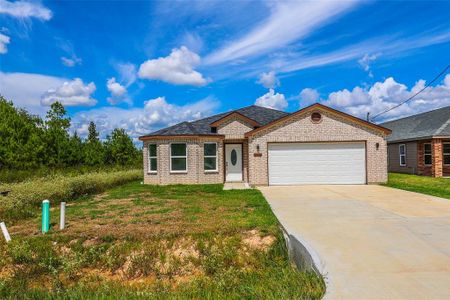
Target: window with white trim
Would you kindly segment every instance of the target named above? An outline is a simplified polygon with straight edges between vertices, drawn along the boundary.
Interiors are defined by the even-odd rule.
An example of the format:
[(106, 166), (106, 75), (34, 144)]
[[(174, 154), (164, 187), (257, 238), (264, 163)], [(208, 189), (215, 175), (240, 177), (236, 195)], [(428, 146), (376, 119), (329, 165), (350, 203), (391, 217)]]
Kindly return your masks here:
[(171, 143), (170, 146), (170, 171), (173, 172), (186, 172), (187, 170), (187, 144), (185, 143)]
[(450, 165), (450, 143), (443, 143), (443, 164), (446, 165)]
[(426, 143), (422, 146), (424, 146), (424, 164), (427, 165), (432, 165), (432, 150), (431, 143)]
[(400, 144), (399, 147), (399, 160), (400, 166), (406, 166), (406, 145), (404, 144)]
[(218, 159), (217, 152), (217, 143), (213, 142), (207, 142), (209, 143), (204, 143), (204, 171), (207, 172), (213, 172), (217, 171), (217, 157)]
[(155, 144), (149, 144), (148, 147), (148, 172), (151, 173), (157, 173), (157, 145)]

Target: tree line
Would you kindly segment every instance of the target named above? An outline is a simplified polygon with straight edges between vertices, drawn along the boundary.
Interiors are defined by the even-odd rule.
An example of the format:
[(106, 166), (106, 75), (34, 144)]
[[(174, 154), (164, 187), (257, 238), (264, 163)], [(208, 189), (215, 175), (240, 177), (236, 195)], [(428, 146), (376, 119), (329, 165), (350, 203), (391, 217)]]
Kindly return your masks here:
[(24, 109), (16, 108), (13, 103), (0, 96), (0, 169), (17, 169), (24, 170), (43, 167), (58, 168), (83, 165), (98, 167), (114, 165), (127, 166), (140, 166), (142, 158), (141, 151), (134, 146), (133, 142), (124, 129), (115, 129), (103, 141), (99, 137), (99, 133), (94, 122), (90, 122), (87, 139), (83, 139), (75, 132), (71, 135), (69, 131), (71, 120), (62, 104), (58, 102), (52, 104), (44, 119), (38, 116), (31, 114)]

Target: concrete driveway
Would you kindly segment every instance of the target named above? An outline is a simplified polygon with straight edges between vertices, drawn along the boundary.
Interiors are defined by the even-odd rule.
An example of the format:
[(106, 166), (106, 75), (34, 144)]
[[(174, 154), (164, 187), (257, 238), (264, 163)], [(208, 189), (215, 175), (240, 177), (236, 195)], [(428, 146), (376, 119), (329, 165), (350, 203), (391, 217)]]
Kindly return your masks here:
[(326, 278), (327, 286), (326, 299), (450, 299), (450, 200), (374, 185), (360, 185), (358, 186), (310, 186), (264, 187), (260, 188), (279, 220), (289, 233), (298, 238), (316, 259), (317, 267)]

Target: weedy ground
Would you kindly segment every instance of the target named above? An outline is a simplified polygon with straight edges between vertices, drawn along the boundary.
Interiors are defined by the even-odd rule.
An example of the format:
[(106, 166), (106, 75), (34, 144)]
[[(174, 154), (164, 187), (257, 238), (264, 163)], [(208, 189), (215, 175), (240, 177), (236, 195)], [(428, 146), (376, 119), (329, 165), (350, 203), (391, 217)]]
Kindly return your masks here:
[(324, 292), (324, 283), (320, 277), (312, 273), (298, 271), (289, 262), (283, 238), (276, 219), (260, 192), (256, 190), (241, 190), (223, 191), (222, 185), (200, 185), (149, 186), (133, 182), (94, 196), (88, 196), (68, 203), (66, 217), (68, 226), (62, 232), (57, 229), (59, 209), (51, 209), (52, 230), (44, 235), (40, 233), (38, 218), (28, 218), (10, 228), (13, 241), (9, 243), (0, 242), (0, 298), (43, 299), (193, 299), (320, 299)]

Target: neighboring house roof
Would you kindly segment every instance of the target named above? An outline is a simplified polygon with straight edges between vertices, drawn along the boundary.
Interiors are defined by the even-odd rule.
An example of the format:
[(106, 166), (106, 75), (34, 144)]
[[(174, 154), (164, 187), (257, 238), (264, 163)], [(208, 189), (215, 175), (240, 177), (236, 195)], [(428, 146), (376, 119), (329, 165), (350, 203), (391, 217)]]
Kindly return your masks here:
[(391, 129), (393, 133), (387, 138), (388, 142), (426, 139), (428, 138), (446, 136), (450, 136), (450, 106), (411, 116), (379, 124), (385, 127)]
[(288, 113), (273, 109), (253, 105), (228, 112), (215, 115), (202, 119), (190, 122), (182, 122), (177, 124), (151, 133), (140, 137), (140, 139), (145, 139), (146, 137), (167, 136), (193, 136), (200, 135), (219, 136), (219, 134), (211, 132), (211, 124), (212, 124), (234, 113), (236, 113), (255, 122), (254, 124), (259, 124), (262, 126), (274, 121), (275, 120), (288, 115)]
[(299, 110), (291, 114), (285, 116), (276, 120), (265, 125), (248, 132), (244, 135), (247, 137), (252, 135), (264, 129), (269, 128), (281, 122), (288, 120), (293, 117), (312, 111), (319, 109), (323, 110), (335, 115), (348, 119), (361, 125), (367, 127), (383, 132), (385, 134), (390, 134), (391, 130), (382, 126), (375, 124), (353, 116), (343, 112), (333, 109), (327, 106), (323, 105), (319, 103), (316, 103), (309, 106)]

